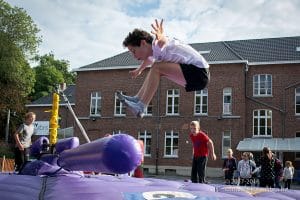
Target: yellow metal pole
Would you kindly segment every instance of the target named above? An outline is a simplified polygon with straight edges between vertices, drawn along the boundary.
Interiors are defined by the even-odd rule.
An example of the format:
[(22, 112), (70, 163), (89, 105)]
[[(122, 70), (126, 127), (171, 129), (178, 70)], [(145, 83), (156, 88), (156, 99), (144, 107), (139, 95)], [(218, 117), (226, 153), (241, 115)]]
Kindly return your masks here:
[(57, 93), (53, 93), (52, 113), (51, 115), (50, 124), (50, 144), (51, 146), (56, 144), (57, 140), (57, 130), (59, 126), (58, 125), (58, 119), (59, 101), (59, 95)]

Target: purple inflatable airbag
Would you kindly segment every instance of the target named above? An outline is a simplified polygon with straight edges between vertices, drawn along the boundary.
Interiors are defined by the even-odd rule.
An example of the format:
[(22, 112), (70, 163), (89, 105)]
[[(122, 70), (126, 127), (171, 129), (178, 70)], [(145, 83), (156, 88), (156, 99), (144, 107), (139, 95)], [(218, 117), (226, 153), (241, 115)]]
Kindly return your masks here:
[(71, 138), (67, 138), (58, 140), (58, 141), (55, 145), (55, 150), (57, 154), (59, 154), (65, 150), (74, 148), (78, 147), (80, 143), (79, 142), (79, 138), (77, 137), (69, 137)]
[(136, 139), (129, 135), (125, 134), (119, 134), (109, 137), (105, 137), (86, 144), (81, 145), (76, 148), (63, 151), (59, 156), (58, 165), (68, 170), (77, 171), (89, 171), (109, 173), (120, 174), (124, 174), (129, 172), (133, 170), (141, 163), (142, 157), (142, 151), (140, 146)]
[(39, 156), (42, 151), (47, 147), (48, 147), (49, 143), (49, 139), (47, 137), (43, 136), (41, 137), (39, 137), (32, 145), (30, 149), (30, 155), (34, 157), (35, 157)]

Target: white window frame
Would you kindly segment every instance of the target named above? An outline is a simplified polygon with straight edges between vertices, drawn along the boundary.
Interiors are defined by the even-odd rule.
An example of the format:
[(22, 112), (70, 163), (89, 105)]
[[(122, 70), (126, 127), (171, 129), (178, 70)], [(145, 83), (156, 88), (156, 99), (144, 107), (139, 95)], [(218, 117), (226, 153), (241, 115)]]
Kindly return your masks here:
[(123, 132), (120, 130), (116, 130), (118, 131), (114, 131), (113, 130), (112, 135), (122, 134)]
[[(295, 152), (295, 160), (299, 161), (300, 159), (300, 152)], [(300, 131), (297, 131), (295, 135), (296, 138), (300, 138)]]
[[(114, 116), (116, 116), (121, 117), (126, 116), (126, 109), (125, 109), (126, 107), (118, 98), (115, 92), (115, 96), (114, 109)], [(119, 112), (116, 111), (118, 110)]]
[[(264, 109), (260, 109), (258, 110), (254, 110), (253, 113), (253, 137), (272, 137), (272, 110)], [(265, 129), (264, 133), (261, 133), (261, 128), (263, 128)], [(270, 129), (270, 133), (268, 136), (268, 129)], [(262, 112), (266, 113), (263, 116)], [(255, 123), (255, 120), (257, 120), (257, 123)], [(257, 129), (255, 125), (255, 124), (257, 124)], [(262, 127), (261, 124), (264, 124)], [(257, 130), (257, 134), (256, 132)]]
[(99, 92), (91, 92), (90, 99), (90, 116), (101, 116), (101, 93)]
[[(228, 157), (227, 156), (227, 151), (230, 147), (231, 149), (231, 131), (229, 130), (225, 130), (222, 134), (222, 158)], [(229, 146), (225, 146), (225, 144), (224, 146), (225, 140), (229, 140), (229, 144), (230, 142)]]
[[(299, 101), (300, 97), (300, 88), (295, 88), (295, 114), (296, 116), (300, 116), (300, 99)], [(298, 98), (298, 102), (297, 100)], [(298, 109), (298, 113), (297, 111)]]
[[(272, 96), (272, 75), (270, 74), (258, 74), (253, 76), (253, 96), (258, 97), (268, 97)], [(269, 81), (267, 80), (270, 79)], [(263, 79), (265, 80), (262, 80)]]
[[(164, 157), (173, 158), (178, 158), (179, 144), (179, 133), (172, 130), (173, 131), (165, 132), (164, 154)], [(167, 139), (171, 140), (170, 144), (171, 146), (170, 145), (171, 150), (171, 154), (169, 155), (166, 154), (167, 144)], [(177, 146), (174, 146), (174, 139), (177, 139), (178, 143)]]
[(205, 89), (197, 91), (195, 91), (194, 100), (194, 115), (208, 115), (208, 90), (206, 87)]
[(153, 104), (151, 100), (150, 102), (146, 108), (145, 111), (144, 115), (145, 114), (144, 116), (152, 116), (153, 112)]
[[(224, 88), (223, 91), (223, 115), (231, 115), (232, 113), (232, 88), (228, 87), (226, 88)], [(229, 102), (225, 102), (227, 101), (229, 100)]]
[[(144, 132), (139, 132), (138, 139), (143, 141), (144, 147), (144, 156), (147, 157), (151, 157), (151, 151), (152, 135), (150, 131), (149, 133), (146, 129)], [(150, 142), (149, 146), (147, 142), (148, 141), (150, 140), (149, 144)], [(149, 153), (147, 153), (147, 149), (149, 149)]]
[[(171, 115), (175, 115), (178, 116), (179, 114), (179, 104), (180, 90), (178, 89), (169, 89), (171, 90), (167, 90), (166, 107), (166, 115), (171, 116)], [(175, 104), (175, 102), (177, 99), (178, 104)], [(171, 101), (171, 105), (169, 104), (169, 100)], [(171, 110), (171, 112), (169, 112), (169, 107)], [(176, 113), (176, 109), (177, 107), (177, 111)]]

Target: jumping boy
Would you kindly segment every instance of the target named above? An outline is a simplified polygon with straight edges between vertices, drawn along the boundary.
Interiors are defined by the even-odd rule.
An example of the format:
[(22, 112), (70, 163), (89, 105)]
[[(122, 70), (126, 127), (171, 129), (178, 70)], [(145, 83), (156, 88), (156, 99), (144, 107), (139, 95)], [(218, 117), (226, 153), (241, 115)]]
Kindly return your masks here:
[(140, 67), (130, 72), (131, 76), (135, 78), (140, 75), (147, 66), (151, 66), (150, 70), (141, 88), (135, 96), (128, 96), (124, 95), (120, 92), (116, 92), (120, 101), (124, 103), (131, 111), (134, 115), (142, 118), (144, 114), (144, 110), (150, 102), (154, 95), (158, 87), (161, 75), (186, 88), (186, 92), (200, 90), (204, 89), (209, 81), (209, 66), (205, 59), (194, 49), (189, 45), (185, 44), (178, 40), (169, 38), (164, 35), (163, 26), (163, 19), (160, 23), (155, 19), (155, 23), (151, 25), (153, 29), (151, 33), (155, 35), (155, 39), (147, 32), (139, 29), (135, 29), (131, 32), (128, 35), (123, 42), (123, 44), (133, 55), (136, 59), (142, 61)]

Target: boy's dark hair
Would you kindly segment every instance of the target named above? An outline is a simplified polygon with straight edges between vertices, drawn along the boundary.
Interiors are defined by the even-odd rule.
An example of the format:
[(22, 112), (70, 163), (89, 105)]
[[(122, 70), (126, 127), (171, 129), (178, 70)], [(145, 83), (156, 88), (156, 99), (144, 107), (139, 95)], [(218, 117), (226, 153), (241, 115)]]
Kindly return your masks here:
[(140, 46), (140, 44), (141, 40), (145, 40), (147, 43), (152, 44), (153, 39), (152, 35), (145, 31), (140, 29), (135, 29), (131, 32), (130, 32), (124, 40), (123, 42), (123, 46), (126, 47), (130, 45), (133, 46)]

